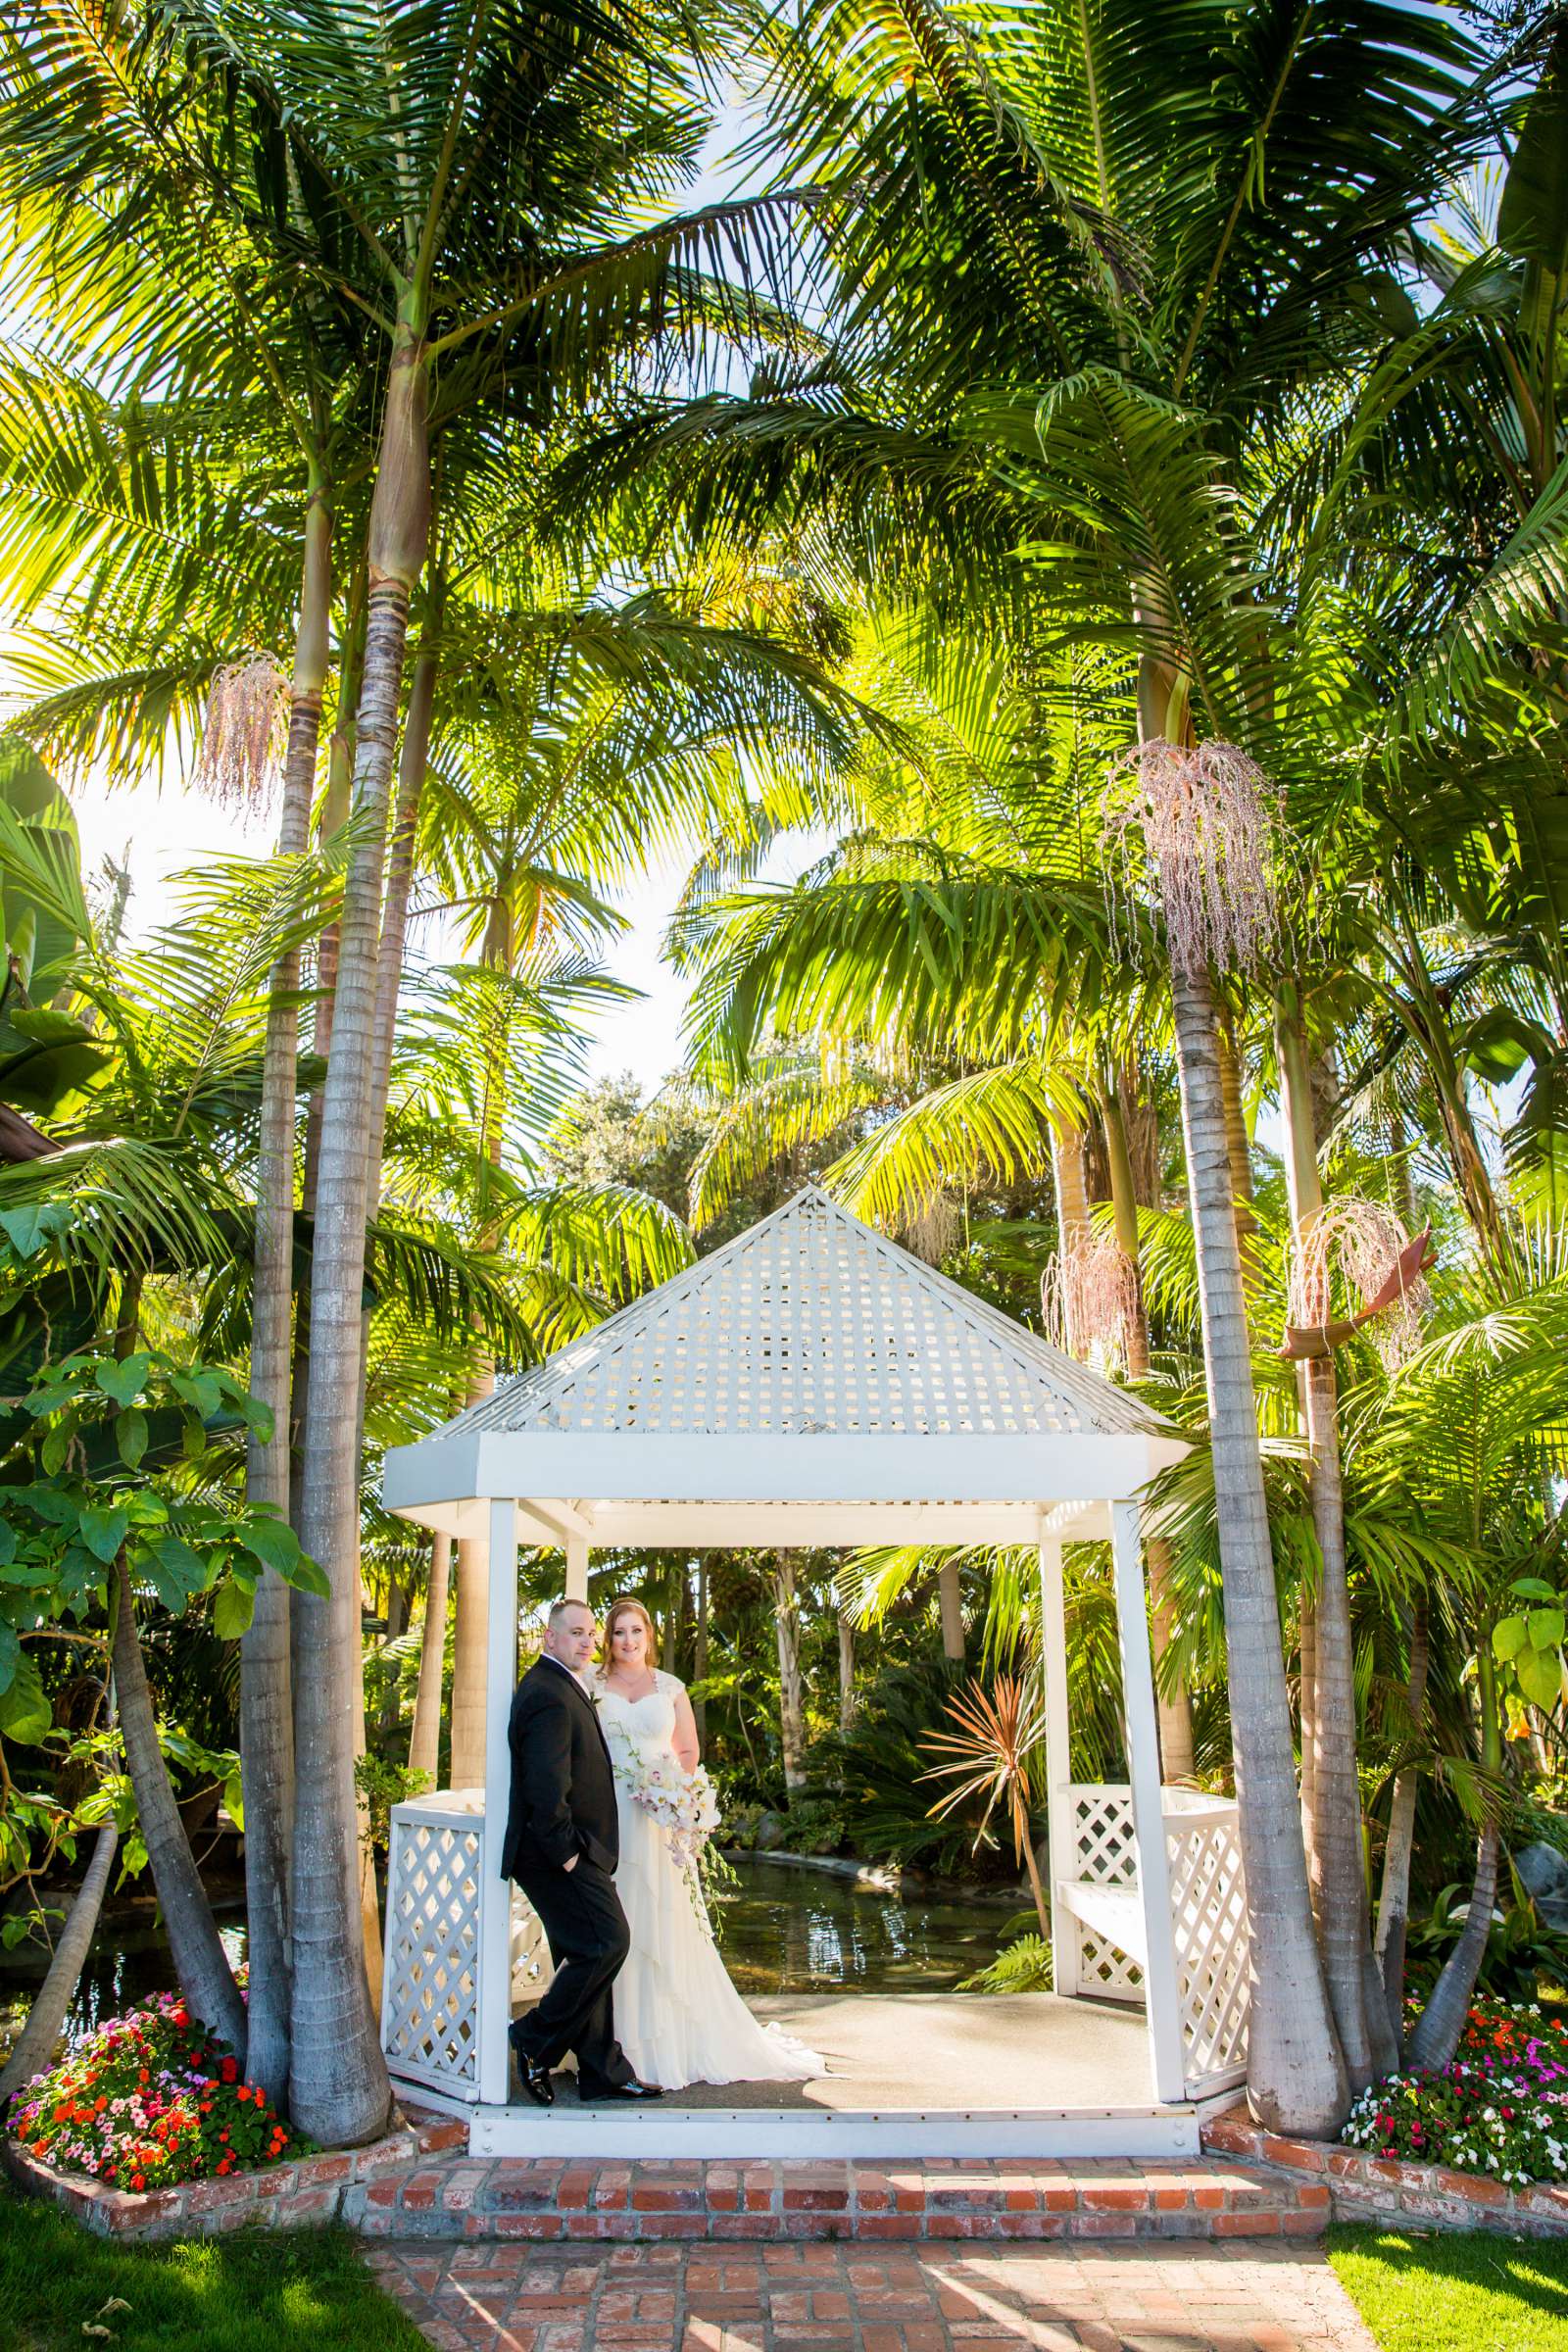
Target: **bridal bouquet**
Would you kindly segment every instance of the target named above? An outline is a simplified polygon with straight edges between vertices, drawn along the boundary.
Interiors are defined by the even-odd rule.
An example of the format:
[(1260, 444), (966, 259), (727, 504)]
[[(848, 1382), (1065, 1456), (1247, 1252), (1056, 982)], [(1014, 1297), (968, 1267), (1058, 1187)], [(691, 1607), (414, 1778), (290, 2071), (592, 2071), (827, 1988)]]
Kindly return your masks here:
[(670, 1845), (675, 1867), (696, 1884), (710, 1837), (719, 1828), (719, 1794), (700, 1763), (694, 1771), (684, 1771), (671, 1754), (651, 1753), (630, 1745), (630, 1740), (615, 1740), (615, 1772), (623, 1783), (628, 1796), (657, 1822)]
[(701, 1764), (688, 1774), (672, 1756), (657, 1754), (633, 1756), (629, 1794), (664, 1832), (677, 1866), (691, 1878), (698, 1874), (703, 1854), (719, 1821), (719, 1805), (711, 1778)]

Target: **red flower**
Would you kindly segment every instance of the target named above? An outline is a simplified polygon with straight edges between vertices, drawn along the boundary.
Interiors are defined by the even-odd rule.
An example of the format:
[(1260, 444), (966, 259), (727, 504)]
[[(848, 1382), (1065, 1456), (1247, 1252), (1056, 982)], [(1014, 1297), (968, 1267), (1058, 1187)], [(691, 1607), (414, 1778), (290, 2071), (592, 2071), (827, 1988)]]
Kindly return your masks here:
[(139, 2171), (131, 2176), (131, 2185), (132, 2189), (139, 2192), (145, 2188), (145, 2176)]
[(221, 2062), (220, 2072), (224, 2084), (230, 2084), (235, 2082), (238, 2072), (237, 2062), (231, 2057), (224, 2057)]

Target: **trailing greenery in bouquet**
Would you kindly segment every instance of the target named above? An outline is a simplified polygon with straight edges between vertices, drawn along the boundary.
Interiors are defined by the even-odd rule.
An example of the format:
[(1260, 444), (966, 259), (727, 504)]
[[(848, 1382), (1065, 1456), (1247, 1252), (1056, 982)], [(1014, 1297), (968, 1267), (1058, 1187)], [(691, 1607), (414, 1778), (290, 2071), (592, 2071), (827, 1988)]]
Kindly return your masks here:
[(30, 2153), (46, 2163), (138, 2192), (272, 2165), (315, 2152), (315, 2143), (293, 2132), (259, 2089), (241, 2081), (238, 2060), (193, 2017), (181, 1996), (169, 1992), (83, 2036), (60, 2062), (23, 2087), (10, 2102), (9, 2130)]
[(1393, 2076), (1369, 2087), (1355, 2102), (1342, 2134), (1345, 2144), (1381, 2155), (1483, 2175), (1510, 2187), (1568, 2179), (1568, 2026), (1543, 2017), (1538, 2007), (1480, 2001), (1470, 2007), (1456, 2056), (1446, 2067)]
[(708, 1771), (701, 1764), (686, 1772), (674, 1758), (660, 1753), (648, 1754), (629, 1751), (630, 1793), (634, 1801), (662, 1829), (677, 1865), (689, 1879), (699, 1877), (704, 1854), (719, 1823), (720, 1811), (716, 1789)]

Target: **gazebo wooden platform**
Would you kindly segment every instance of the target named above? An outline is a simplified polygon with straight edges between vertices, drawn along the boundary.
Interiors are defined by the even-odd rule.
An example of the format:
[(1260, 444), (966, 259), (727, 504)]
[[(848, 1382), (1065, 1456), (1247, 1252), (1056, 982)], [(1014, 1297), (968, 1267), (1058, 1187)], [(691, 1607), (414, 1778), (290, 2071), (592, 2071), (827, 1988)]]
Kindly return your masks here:
[[(918, 1997), (852, 2006), (895, 2011), (881, 2057), (864, 2044), (843, 2079), (866, 2083), (854, 2105), (806, 2095), (798, 2107), (664, 2103), (649, 2113), (667, 2154), (1156, 2154), (1197, 2148), (1196, 2105), (1244, 2074), (1248, 1975), (1244, 1891), (1234, 1803), (1160, 1785), (1139, 1497), (1184, 1444), (1142, 1405), (810, 1190), (419, 1443), (388, 1453), (384, 1495), (390, 1509), (455, 1537), (489, 1539), (486, 1789), (439, 1793), (394, 1809), (383, 1978), (383, 2041), (392, 2075), (416, 2095), (468, 2111), (475, 2152), (531, 2154), (557, 2115), (509, 2105), (507, 2025), (530, 1928), (498, 1866), (509, 1775), (507, 1723), (517, 1664), (517, 1546), (559, 1545), (569, 1595), (585, 1598), (592, 1546), (852, 1545), (876, 1542), (1037, 1546), (1042, 1589), (1056, 1995), (1018, 2026), (1031, 2047), (1002, 2082), (999, 2043), (986, 2029), (985, 2103), (921, 2110), (870, 2086), (913, 2086), (911, 2021), (925, 2016), (932, 2048), (952, 2051), (963, 2003), (932, 1995), (955, 2018), (938, 2028)], [(1061, 1560), (1065, 1542), (1100, 1539), (1112, 1544), (1129, 1772), (1125, 1786), (1070, 1781)], [(1057, 2019), (1122, 2072), (1129, 2038), (1100, 2025), (1106, 2001), (1141, 2011), (1142, 2081), (1132, 2103), (1094, 2097), (1081, 2070), (1063, 2069), (1075, 2097), (1033, 2104)], [(618, 2154), (632, 2126), (616, 2111), (587, 2109), (569, 2125), (583, 2154)]]

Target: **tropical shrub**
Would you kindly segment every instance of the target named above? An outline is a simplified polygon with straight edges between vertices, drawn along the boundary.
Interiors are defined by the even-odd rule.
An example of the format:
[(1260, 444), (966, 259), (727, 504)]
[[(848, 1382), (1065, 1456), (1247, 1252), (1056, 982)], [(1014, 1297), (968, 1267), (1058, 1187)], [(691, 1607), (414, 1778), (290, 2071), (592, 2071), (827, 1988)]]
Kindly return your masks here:
[(59, 2063), (22, 2088), (11, 2102), (9, 2130), (33, 2155), (59, 2169), (79, 2173), (136, 2191), (270, 2165), (313, 2152), (315, 2143), (292, 2132), (261, 2091), (241, 2081), (238, 2060), (192, 2016), (182, 1997), (169, 1992), (83, 2036)]
[[(1568, 1937), (1549, 1926), (1513, 1873), (1514, 1900), (1496, 1910), (1492, 1920), (1477, 1978), (1478, 1987), (1498, 2002), (1520, 2004), (1537, 2000), (1544, 1979), (1557, 1984), (1568, 1982)], [(1408, 1976), (1414, 1987), (1429, 1986), (1463, 1933), (1468, 1910), (1464, 1889), (1452, 1884), (1440, 1890), (1426, 1918), (1412, 1922), (1409, 1934)]]
[(1455, 2058), (1444, 2067), (1394, 2076), (1369, 2087), (1355, 2102), (1342, 2134), (1345, 2144), (1385, 2156), (1481, 2174), (1508, 2186), (1568, 2178), (1568, 2025), (1544, 2018), (1538, 2007), (1493, 2001), (1472, 2004)]

